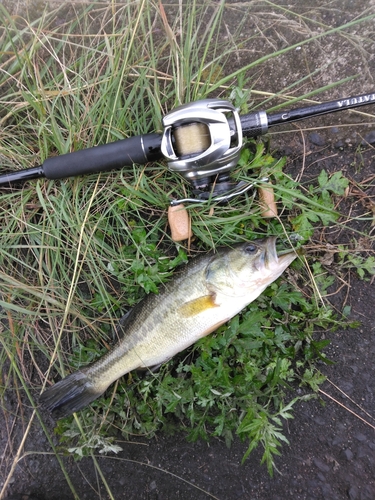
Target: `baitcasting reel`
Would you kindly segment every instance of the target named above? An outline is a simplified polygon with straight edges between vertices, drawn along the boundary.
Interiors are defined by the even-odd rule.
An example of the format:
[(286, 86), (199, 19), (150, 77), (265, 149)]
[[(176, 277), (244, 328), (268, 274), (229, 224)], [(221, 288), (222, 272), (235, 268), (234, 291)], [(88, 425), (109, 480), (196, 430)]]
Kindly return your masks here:
[(205, 99), (181, 106), (175, 109), (163, 118), (164, 131), (161, 144), (161, 152), (167, 160), (169, 169), (180, 174), (193, 184), (193, 194), (197, 197), (170, 202), (174, 205), (184, 202), (203, 202), (209, 199), (213, 201), (226, 201), (233, 197), (250, 189), (253, 185), (243, 182), (235, 184), (229, 179), (229, 172), (237, 166), (243, 144), (243, 135), (240, 117), (236, 109), (230, 102), (218, 99)]

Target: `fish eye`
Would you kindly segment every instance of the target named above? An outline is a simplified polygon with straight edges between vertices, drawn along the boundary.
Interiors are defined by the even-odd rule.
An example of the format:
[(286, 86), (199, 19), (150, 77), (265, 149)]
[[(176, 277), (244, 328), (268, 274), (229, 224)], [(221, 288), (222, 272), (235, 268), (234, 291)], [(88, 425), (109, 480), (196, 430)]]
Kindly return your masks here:
[(256, 253), (257, 249), (257, 247), (253, 244), (250, 243), (245, 246), (244, 251), (245, 253), (251, 255)]

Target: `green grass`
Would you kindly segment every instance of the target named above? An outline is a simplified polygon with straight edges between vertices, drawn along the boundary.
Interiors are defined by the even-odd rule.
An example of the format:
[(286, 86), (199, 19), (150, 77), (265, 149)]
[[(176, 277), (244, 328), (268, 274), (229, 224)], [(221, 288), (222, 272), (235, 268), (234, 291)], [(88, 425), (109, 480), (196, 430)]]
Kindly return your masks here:
[[(194, 239), (187, 244), (177, 244), (170, 239), (167, 223), (167, 209), (170, 198), (185, 197), (190, 186), (166, 169), (164, 163), (128, 168), (121, 171), (54, 182), (41, 180), (28, 183), (18, 189), (1, 189), (0, 197), (2, 228), (0, 238), (1, 319), (2, 328), (0, 364), (8, 373), (0, 393), (25, 394), (23, 403), (37, 409), (37, 396), (49, 381), (100, 357), (113, 342), (112, 329), (123, 312), (173, 277), (174, 268), (198, 252), (273, 233), (286, 240), (295, 237), (299, 247), (325, 226), (347, 223), (336, 207), (349, 182), (340, 171), (331, 176), (324, 170), (314, 182), (303, 184), (284, 174), (284, 160), (275, 160), (263, 142), (251, 141), (244, 151), (234, 178), (256, 180), (266, 175), (272, 178), (281, 215), (272, 221), (263, 220), (255, 192), (220, 206), (189, 206)], [(48, 157), (160, 129), (162, 115), (178, 104), (210, 96), (230, 97), (243, 112), (253, 107), (275, 110), (333, 88), (333, 84), (301, 93), (307, 78), (293, 82), (271, 100), (257, 94), (255, 75), (271, 59), (281, 57), (296, 48), (334, 34), (350, 40), (350, 27), (370, 21), (368, 17), (334, 29), (324, 27), (280, 50), (270, 51), (245, 66), (232, 68), (233, 51), (241, 52), (253, 40), (240, 37), (251, 12), (247, 11), (229, 43), (223, 36), (225, 3), (191, 2), (186, 6), (163, 7), (144, 1), (136, 3), (63, 7), (32, 20), (12, 16), (1, 6), (0, 55), (0, 160), (4, 171), (35, 166)], [(306, 255), (239, 316), (165, 365), (154, 375), (141, 378), (136, 373), (119, 381), (99, 400), (75, 417), (59, 422), (56, 429), (64, 448), (79, 457), (89, 455), (100, 473), (93, 451), (117, 451), (114, 435), (119, 431), (126, 438), (135, 434), (152, 437), (156, 432), (185, 432), (188, 439), (220, 437), (229, 445), (236, 436), (248, 443), (247, 455), (258, 445), (263, 446), (263, 459), (271, 475), (285, 439), (282, 423), (293, 416), (293, 406), (298, 400), (311, 398), (323, 379), (315, 361), (326, 360), (323, 350), (327, 342), (319, 340), (318, 327), (328, 330), (346, 322), (345, 317), (334, 312), (324, 298), (338, 271), (330, 275), (315, 256)], [(359, 247), (357, 252), (342, 244), (337, 249), (338, 270), (355, 267), (364, 279), (374, 273), (374, 258)], [(50, 440), (50, 431), (38, 409), (34, 415)], [(366, 236), (368, 221), (359, 219), (361, 236)], [(295, 397), (297, 385), (304, 387), (304, 395)]]

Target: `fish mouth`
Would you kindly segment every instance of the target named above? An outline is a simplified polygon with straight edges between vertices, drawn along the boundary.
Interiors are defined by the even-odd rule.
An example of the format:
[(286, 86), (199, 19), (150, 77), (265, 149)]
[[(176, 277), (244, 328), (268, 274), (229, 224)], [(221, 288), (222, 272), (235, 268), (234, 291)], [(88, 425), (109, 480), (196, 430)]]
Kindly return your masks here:
[(266, 268), (271, 268), (276, 266), (279, 268), (285, 269), (297, 256), (297, 252), (293, 249), (282, 247), (276, 244), (278, 239), (278, 236), (270, 236), (266, 241), (265, 253), (264, 258), (264, 263)]

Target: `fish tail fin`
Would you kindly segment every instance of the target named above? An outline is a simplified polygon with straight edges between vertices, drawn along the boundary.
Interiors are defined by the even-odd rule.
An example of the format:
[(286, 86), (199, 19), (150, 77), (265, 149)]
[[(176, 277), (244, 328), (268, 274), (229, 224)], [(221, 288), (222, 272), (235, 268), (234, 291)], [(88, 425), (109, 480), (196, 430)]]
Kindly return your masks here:
[(39, 399), (41, 406), (51, 413), (55, 418), (63, 418), (83, 408), (96, 399), (103, 393), (97, 391), (89, 379), (82, 371), (76, 371), (47, 389), (43, 392)]

